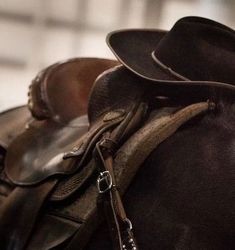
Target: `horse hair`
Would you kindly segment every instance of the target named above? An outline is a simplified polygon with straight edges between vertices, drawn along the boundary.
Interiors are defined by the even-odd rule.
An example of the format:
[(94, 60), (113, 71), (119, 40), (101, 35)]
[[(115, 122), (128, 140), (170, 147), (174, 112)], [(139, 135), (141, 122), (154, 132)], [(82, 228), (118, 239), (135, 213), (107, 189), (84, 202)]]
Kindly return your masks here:
[[(185, 125), (176, 133), (156, 148), (140, 169), (125, 196), (125, 204), (128, 214), (134, 225), (134, 231), (138, 241), (140, 249), (151, 249), (166, 250), (171, 249), (190, 250), (207, 249), (224, 250), (234, 249), (235, 245), (234, 237), (235, 229), (235, 118), (235, 106), (220, 100), (216, 110), (194, 120)], [(104, 223), (94, 235), (87, 249), (112, 249), (109, 241), (107, 227)]]

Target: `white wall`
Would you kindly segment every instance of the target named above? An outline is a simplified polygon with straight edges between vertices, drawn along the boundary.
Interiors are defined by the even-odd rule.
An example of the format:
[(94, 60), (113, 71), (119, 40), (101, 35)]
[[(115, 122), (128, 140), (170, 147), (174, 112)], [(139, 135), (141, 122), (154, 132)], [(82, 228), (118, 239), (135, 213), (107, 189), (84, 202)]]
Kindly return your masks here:
[(31, 80), (40, 69), (56, 61), (78, 56), (109, 57), (113, 57), (105, 43), (105, 37), (108, 32), (116, 29), (133, 27), (138, 28), (142, 28), (146, 27), (169, 29), (174, 24), (176, 20), (184, 16), (191, 15), (199, 15), (211, 18), (233, 27), (235, 26), (234, 7), (234, 0), (134, 0), (41, 0), (0, 0), (0, 32), (1, 36), (0, 45), (0, 110), (17, 105), (26, 103), (27, 99), (27, 88)]

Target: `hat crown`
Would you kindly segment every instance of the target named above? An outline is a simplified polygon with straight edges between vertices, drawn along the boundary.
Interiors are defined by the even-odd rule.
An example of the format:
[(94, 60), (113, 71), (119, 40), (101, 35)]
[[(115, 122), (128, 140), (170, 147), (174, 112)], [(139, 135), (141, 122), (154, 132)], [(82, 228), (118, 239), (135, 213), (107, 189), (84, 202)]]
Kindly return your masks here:
[(214, 81), (230, 83), (235, 83), (234, 77), (235, 67), (235, 31), (224, 25), (208, 19), (196, 17), (186, 17), (179, 20), (167, 34), (162, 39), (153, 53), (155, 59), (165, 66), (170, 68), (177, 73), (191, 80), (197, 80)]

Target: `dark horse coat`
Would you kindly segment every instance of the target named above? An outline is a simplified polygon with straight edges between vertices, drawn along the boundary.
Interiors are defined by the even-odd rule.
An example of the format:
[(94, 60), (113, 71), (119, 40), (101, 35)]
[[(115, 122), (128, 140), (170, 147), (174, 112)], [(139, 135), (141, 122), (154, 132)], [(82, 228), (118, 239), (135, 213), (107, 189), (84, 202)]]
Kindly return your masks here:
[[(139, 171), (125, 197), (125, 203), (128, 214), (133, 223), (140, 249), (153, 249), (166, 250), (171, 249), (192, 250), (204, 249), (227, 250), (235, 248), (234, 234), (235, 230), (235, 157), (235, 106), (221, 102), (216, 112), (196, 119), (188, 123), (175, 134), (162, 143), (151, 155)], [(112, 249), (109, 241), (107, 227), (103, 224), (94, 235), (87, 249)]]

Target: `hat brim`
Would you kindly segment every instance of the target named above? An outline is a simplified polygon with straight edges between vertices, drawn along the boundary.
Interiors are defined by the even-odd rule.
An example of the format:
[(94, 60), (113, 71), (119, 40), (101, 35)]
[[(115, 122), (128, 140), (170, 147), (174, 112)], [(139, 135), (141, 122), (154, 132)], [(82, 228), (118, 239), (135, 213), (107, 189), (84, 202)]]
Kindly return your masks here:
[(187, 93), (188, 90), (198, 96), (201, 91), (206, 98), (208, 94), (215, 90), (226, 93), (227, 96), (235, 96), (235, 86), (227, 83), (210, 81), (192, 81), (188, 79), (167, 67), (155, 58), (155, 61), (151, 54), (155, 51), (158, 44), (168, 32), (166, 31), (156, 29), (152, 30), (140, 29), (131, 29), (126, 30), (121, 30), (112, 32), (107, 35), (106, 42), (118, 60), (127, 68), (134, 73), (142, 78), (146, 79), (158, 84), (159, 87), (163, 87), (164, 91), (172, 91), (171, 86), (177, 86), (177, 92)]
[(121, 30), (112, 32), (108, 34), (106, 41), (108, 45), (114, 54), (117, 59), (125, 66), (130, 70), (141, 77), (149, 80), (162, 82), (177, 81), (181, 81), (183, 80), (170, 73), (160, 65), (161, 63), (154, 60), (152, 56), (153, 51), (156, 49), (157, 45), (160, 41), (167, 33), (167, 31), (161, 30), (148, 30), (132, 29), (130, 30)]

